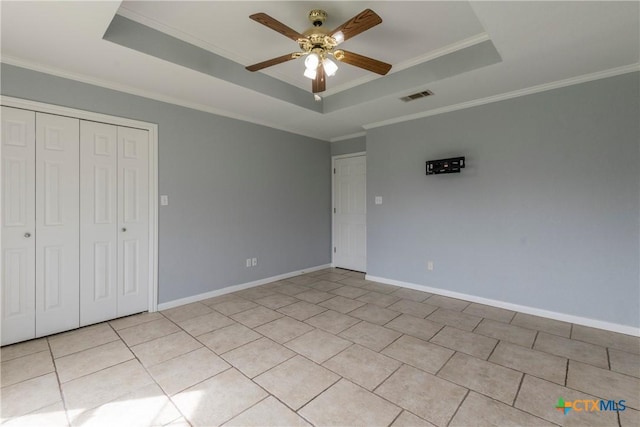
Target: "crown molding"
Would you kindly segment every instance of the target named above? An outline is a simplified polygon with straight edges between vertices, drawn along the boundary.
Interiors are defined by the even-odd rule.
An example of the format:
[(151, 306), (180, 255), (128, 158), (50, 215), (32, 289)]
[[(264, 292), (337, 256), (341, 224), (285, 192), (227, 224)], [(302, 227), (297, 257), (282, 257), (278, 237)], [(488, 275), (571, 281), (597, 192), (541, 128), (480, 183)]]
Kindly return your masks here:
[(187, 102), (181, 99), (149, 91), (143, 90), (130, 86), (81, 74), (71, 72), (46, 65), (17, 58), (11, 56), (3, 55), (0, 62), (10, 65), (55, 76), (112, 90), (153, 100), (167, 103), (209, 113), (220, 116), (267, 127), (307, 137), (324, 141), (328, 141), (327, 137), (322, 137), (281, 126), (270, 122), (258, 120), (250, 117), (220, 109), (211, 107), (197, 103)]
[(304, 133), (268, 122), (256, 120), (249, 117), (196, 103), (187, 102), (183, 100), (113, 82), (66, 71), (55, 68), (5, 55), (3, 55), (0, 62), (15, 66), (117, 91), (208, 113), (255, 124), (323, 141), (336, 142), (358, 137), (366, 136), (366, 130), (427, 117), (518, 97), (610, 77), (640, 71), (640, 63), (637, 63), (579, 76), (492, 96), (412, 114), (381, 121), (369, 123), (362, 126), (365, 131), (331, 138), (322, 137), (308, 133)]
[(557, 81), (534, 86), (527, 88), (465, 102), (434, 109), (381, 121), (366, 124), (362, 126), (366, 130), (389, 125), (418, 119), (441, 114), (505, 100), (551, 90), (573, 85), (629, 73), (640, 71), (640, 63), (628, 65)]
[(332, 142), (337, 142), (347, 140), (364, 136), (366, 136), (366, 132), (364, 131), (346, 135), (338, 137), (332, 138), (328, 141)]

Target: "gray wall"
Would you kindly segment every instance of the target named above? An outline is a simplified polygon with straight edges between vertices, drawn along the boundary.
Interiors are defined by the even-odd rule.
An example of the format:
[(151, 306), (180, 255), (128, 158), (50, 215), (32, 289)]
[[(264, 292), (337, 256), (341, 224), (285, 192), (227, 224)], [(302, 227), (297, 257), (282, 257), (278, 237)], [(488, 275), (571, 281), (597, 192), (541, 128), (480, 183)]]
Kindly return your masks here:
[(332, 156), (364, 152), (366, 151), (366, 137), (364, 136), (333, 142), (331, 144), (331, 154)]
[[(159, 299), (160, 303), (331, 262), (330, 253), (331, 226), (330, 207), (330, 143), (148, 99), (2, 64), (1, 73), (1, 92), (5, 95), (156, 123), (159, 129), (159, 193), (169, 195), (170, 206), (159, 208)], [(245, 258), (258, 257), (258, 267), (245, 268)]]
[[(639, 73), (633, 73), (371, 130), (367, 133), (368, 253), (368, 274), (507, 302), (636, 327), (640, 326), (639, 255), (640, 184)], [(468, 167), (459, 175), (425, 176), (425, 160), (465, 155)], [(374, 196), (383, 196), (383, 206), (373, 205)], [(434, 260), (434, 272), (426, 271), (427, 260)]]

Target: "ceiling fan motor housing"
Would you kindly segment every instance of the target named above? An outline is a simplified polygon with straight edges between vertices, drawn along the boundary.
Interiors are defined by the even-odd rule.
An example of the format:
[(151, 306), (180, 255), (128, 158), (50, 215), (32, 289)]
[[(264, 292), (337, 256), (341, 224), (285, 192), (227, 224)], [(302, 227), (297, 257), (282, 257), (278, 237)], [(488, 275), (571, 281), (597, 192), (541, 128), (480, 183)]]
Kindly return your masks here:
[(327, 19), (327, 14), (324, 10), (316, 9), (315, 10), (311, 10), (309, 13), (308, 18), (312, 23), (314, 27), (317, 27), (322, 26), (323, 22)]
[(324, 10), (316, 9), (309, 12), (308, 18), (312, 22), (313, 26), (302, 34), (307, 38), (298, 40), (299, 45), (304, 52), (304, 54), (315, 53), (322, 59), (335, 48), (338, 43), (328, 32), (325, 28), (321, 28), (323, 23), (327, 19), (327, 14)]

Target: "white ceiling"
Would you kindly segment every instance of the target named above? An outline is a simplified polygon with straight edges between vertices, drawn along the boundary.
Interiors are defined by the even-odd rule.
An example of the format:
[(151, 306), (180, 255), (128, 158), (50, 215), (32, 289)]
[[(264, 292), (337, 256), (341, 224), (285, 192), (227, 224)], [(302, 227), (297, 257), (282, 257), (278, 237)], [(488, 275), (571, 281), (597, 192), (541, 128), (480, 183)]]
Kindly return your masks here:
[[(1, 1), (1, 58), (4, 62), (64, 76), (327, 140), (336, 140), (377, 124), (433, 113), (498, 98), (505, 94), (520, 93), (561, 84), (638, 69), (640, 46), (639, 2), (431, 2), (366, 2), (358, 1), (276, 2), (213, 1), (195, 2), (150, 1), (136, 2), (91, 2), (87, 1), (13, 2)], [(306, 16), (309, 9), (321, 8), (330, 13), (326, 27), (334, 28), (366, 8), (373, 8), (383, 19), (383, 23), (343, 43), (345, 49), (394, 64), (392, 73), (485, 40), (490, 39), (502, 57), (502, 62), (330, 113), (321, 114), (199, 72), (103, 40), (102, 36), (116, 13), (245, 65), (298, 50), (294, 42), (247, 18), (251, 13), (264, 12), (302, 33), (309, 26)], [(337, 76), (327, 79), (327, 96), (370, 80), (385, 79), (342, 63)], [(269, 75), (310, 91), (310, 81), (301, 76), (303, 66), (300, 61), (291, 61), (264, 71)], [(432, 89), (434, 96), (405, 104), (397, 98), (422, 89)]]

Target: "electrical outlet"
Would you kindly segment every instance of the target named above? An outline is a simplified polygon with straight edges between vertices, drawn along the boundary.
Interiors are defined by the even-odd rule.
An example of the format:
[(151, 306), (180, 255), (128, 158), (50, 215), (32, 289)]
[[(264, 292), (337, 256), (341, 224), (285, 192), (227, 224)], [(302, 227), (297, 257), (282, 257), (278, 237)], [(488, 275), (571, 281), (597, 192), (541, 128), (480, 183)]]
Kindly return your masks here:
[(249, 258), (247, 258), (246, 261), (246, 267), (251, 267), (252, 263), (252, 260)]
[(165, 206), (169, 205), (168, 195), (161, 195), (160, 198), (161, 206)]
[(253, 266), (257, 266), (257, 258), (252, 258), (251, 265)]
[(433, 271), (434, 269), (434, 265), (433, 261), (429, 260), (427, 263), (427, 270), (429, 271)]

